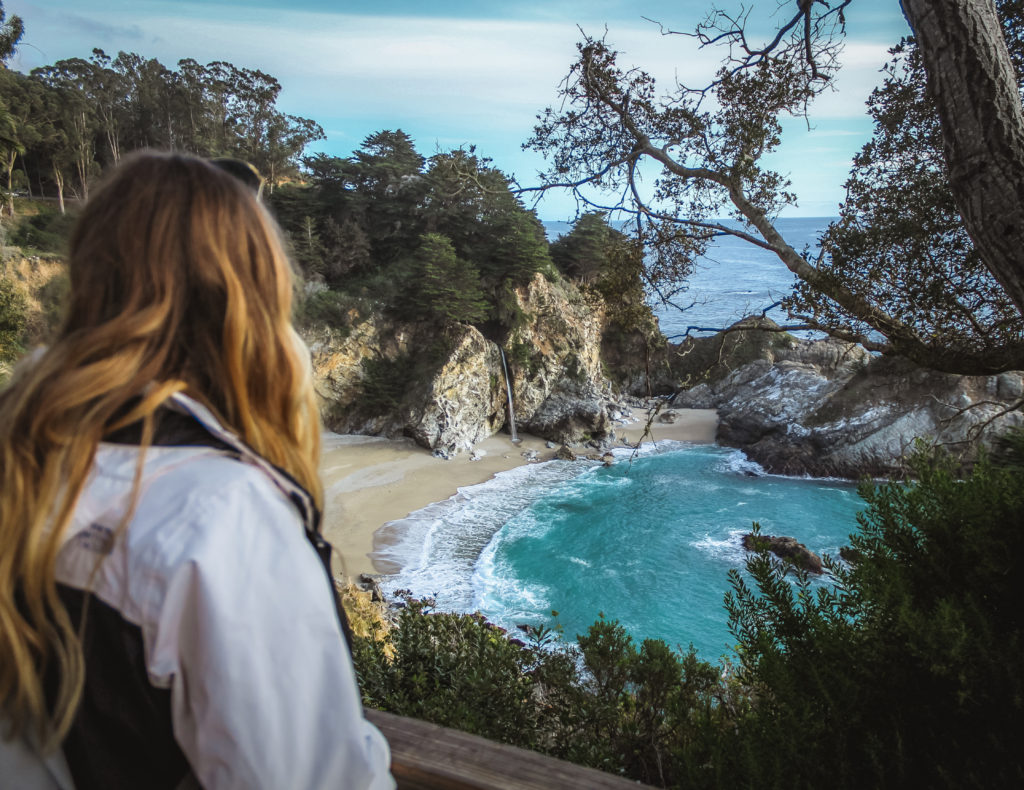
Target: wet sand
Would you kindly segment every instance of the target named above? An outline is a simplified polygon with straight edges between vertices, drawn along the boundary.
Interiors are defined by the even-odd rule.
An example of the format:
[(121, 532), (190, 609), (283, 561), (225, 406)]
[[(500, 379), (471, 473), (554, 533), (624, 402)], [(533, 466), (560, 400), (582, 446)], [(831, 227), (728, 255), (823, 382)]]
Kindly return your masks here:
[[(541, 462), (552, 459), (556, 450), (547, 448), (544, 440), (524, 434), (519, 445), (513, 444), (507, 434), (498, 433), (475, 446), (483, 456), (474, 462), (470, 453), (462, 453), (451, 460), (437, 458), (408, 439), (392, 440), (373, 437), (325, 434), (321, 467), (325, 488), (324, 534), (341, 556), (341, 564), (335, 569), (352, 577), (377, 571), (368, 555), (373, 549), (373, 534), (386, 523), (403, 518), (410, 513), (455, 495), (460, 487), (482, 483), (497, 474), (528, 462), (522, 453), (535, 450)], [(621, 447), (623, 438), (635, 445), (637, 441), (670, 440), (709, 443), (714, 441), (717, 419), (715, 410), (676, 409), (677, 420), (673, 423), (652, 422), (646, 436), (648, 417), (646, 410), (635, 409), (634, 422), (615, 426), (616, 444)], [(597, 452), (589, 449), (575, 448), (578, 455)]]

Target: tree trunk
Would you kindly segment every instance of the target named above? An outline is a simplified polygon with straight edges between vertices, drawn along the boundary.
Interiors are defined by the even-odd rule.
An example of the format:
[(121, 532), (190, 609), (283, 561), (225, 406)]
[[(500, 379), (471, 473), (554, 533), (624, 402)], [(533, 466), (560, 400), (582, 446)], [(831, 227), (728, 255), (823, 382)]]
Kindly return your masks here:
[(929, 91), (938, 106), (952, 193), (967, 229), (984, 262), (1024, 315), (1024, 113), (1013, 69), (993, 0), (900, 0), (903, 11), (914, 32), (926, 67)]
[(64, 180), (63, 173), (55, 164), (53, 167), (54, 180), (57, 187), (58, 195), (59, 208), (62, 215), (66, 213), (65, 209), (64, 194)]
[(4, 163), (6, 171), (7, 212), (9, 216), (13, 218), (15, 214), (14, 207), (13, 182), (13, 171), (17, 155), (16, 151), (11, 151)]
[(33, 190), (32, 190), (30, 177), (27, 168), (25, 161), (25, 157), (26, 156), (22, 155), (21, 160), (22, 168), (22, 172), (24, 173), (27, 192), (30, 199), (34, 198)]

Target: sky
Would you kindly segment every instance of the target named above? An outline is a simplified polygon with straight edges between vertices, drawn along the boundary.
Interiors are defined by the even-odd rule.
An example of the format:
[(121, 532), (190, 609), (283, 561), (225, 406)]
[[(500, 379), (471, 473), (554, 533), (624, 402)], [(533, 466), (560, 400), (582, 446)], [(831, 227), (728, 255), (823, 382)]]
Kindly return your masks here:
[[(2, 0), (6, 13), (21, 15), (27, 32), (9, 66), (23, 72), (69, 57), (88, 57), (95, 46), (113, 55), (122, 50), (156, 58), (171, 69), (184, 57), (207, 63), (218, 59), (272, 74), (283, 86), (278, 102), (280, 110), (318, 121), (328, 137), (310, 149), (346, 157), (376, 130), (401, 128), (410, 135), (423, 155), (470, 145), (525, 186), (537, 183), (536, 173), (546, 167), (540, 154), (521, 150), (541, 110), (557, 101), (557, 87), (573, 62), (581, 32), (606, 39), (621, 55), (619, 64), (640, 66), (668, 88), (677, 80), (691, 84), (706, 84), (718, 61), (717, 53), (697, 50), (689, 38), (660, 35), (656, 21), (676, 30), (690, 30), (706, 14), (712, 0), (401, 0), (277, 0)], [(767, 163), (790, 178), (800, 203), (787, 216), (831, 216), (837, 214), (852, 156), (870, 136), (871, 126), (864, 104), (892, 45), (910, 32), (895, 0), (856, 0), (847, 10), (848, 34), (836, 90), (819, 98), (812, 110), (810, 129), (804, 119), (786, 119), (782, 146)], [(535, 208), (543, 220), (570, 220), (577, 208), (567, 193), (548, 193)], [(749, 0), (758, 23), (768, 25), (779, 0)], [(717, 0), (721, 7), (737, 8), (740, 0)]]

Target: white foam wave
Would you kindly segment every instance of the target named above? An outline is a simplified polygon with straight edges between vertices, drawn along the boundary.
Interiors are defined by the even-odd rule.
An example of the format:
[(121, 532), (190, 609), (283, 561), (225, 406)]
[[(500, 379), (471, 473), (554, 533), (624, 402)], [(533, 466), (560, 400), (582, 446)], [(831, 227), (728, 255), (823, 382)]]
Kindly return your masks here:
[(738, 474), (760, 477), (769, 475), (761, 465), (750, 459), (741, 451), (737, 450), (730, 453), (723, 459), (717, 467), (717, 470), (725, 473)]
[[(399, 589), (410, 589), (415, 596), (436, 596), (438, 608), (453, 611), (473, 611), (476, 607), (475, 566), (496, 532), (534, 502), (565, 482), (593, 467), (592, 465), (548, 462), (518, 467), (497, 475), (487, 482), (459, 489), (456, 495), (443, 502), (433, 504), (402, 519), (384, 525), (375, 537), (374, 561), (385, 568), (393, 568), (395, 572), (382, 580), (381, 586), (387, 595)], [(538, 525), (524, 522), (522, 529), (536, 529)]]
[(746, 553), (742, 545), (742, 536), (750, 530), (742, 529), (733, 529), (724, 534), (716, 534), (706, 533), (700, 538), (690, 543), (691, 546), (712, 558), (726, 561), (733, 565), (741, 565)]

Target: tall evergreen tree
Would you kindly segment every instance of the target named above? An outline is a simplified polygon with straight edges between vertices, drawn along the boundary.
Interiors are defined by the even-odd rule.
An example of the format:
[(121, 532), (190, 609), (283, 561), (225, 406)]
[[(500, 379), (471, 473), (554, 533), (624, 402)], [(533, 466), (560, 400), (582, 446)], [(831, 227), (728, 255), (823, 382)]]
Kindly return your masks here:
[(458, 257), (454, 247), (448, 238), (439, 234), (425, 234), (411, 261), (411, 300), (421, 315), (435, 319), (473, 324), (483, 322), (488, 310), (479, 283), (479, 273), (471, 263)]

